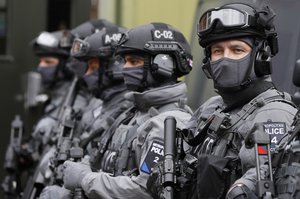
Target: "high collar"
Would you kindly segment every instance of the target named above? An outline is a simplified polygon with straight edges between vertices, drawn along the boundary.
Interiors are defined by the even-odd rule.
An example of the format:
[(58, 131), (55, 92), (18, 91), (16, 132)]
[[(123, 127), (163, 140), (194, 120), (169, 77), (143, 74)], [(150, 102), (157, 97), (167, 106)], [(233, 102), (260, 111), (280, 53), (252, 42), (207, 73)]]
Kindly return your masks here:
[(246, 88), (245, 89), (235, 93), (225, 94), (227, 93), (218, 93), (221, 95), (226, 107), (224, 112), (229, 111), (241, 106), (247, 103), (260, 94), (264, 92), (269, 89), (274, 87), (274, 85), (271, 80), (272, 79), (268, 76), (264, 77), (256, 80), (255, 83), (254, 83), (250, 85)]
[(110, 97), (109, 100), (107, 100), (103, 101), (102, 108), (103, 112), (111, 110), (124, 105), (128, 103), (129, 102), (125, 99), (125, 95), (127, 91), (128, 92), (126, 89), (124, 90), (119, 92), (115, 92), (115, 94)]
[(185, 83), (184, 82), (180, 82), (180, 83), (154, 88), (143, 92), (129, 92), (125, 94), (125, 98), (130, 101), (133, 101), (138, 109), (143, 111), (148, 109), (151, 107), (158, 107), (167, 104), (175, 102), (177, 102), (181, 99), (187, 100), (187, 88)]
[(121, 93), (123, 93), (128, 90), (127, 89), (126, 85), (124, 83), (116, 85), (115, 85), (105, 89), (105, 91), (104, 89), (100, 95), (100, 99), (104, 101), (105, 102), (112, 100), (112, 98), (113, 98), (117, 95)]

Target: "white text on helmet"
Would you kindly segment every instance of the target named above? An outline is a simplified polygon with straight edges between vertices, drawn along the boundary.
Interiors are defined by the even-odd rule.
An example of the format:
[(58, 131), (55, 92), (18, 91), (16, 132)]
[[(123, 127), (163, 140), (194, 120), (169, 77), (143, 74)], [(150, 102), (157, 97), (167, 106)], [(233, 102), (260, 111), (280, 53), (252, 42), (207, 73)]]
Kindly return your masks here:
[(154, 36), (158, 39), (162, 38), (162, 37), (166, 39), (174, 39), (173, 37), (173, 33), (172, 31), (162, 30), (164, 31), (159, 30), (155, 30), (154, 32)]
[(110, 34), (105, 35), (105, 39), (104, 43), (107, 44), (109, 44), (113, 42), (111, 41), (118, 42), (119, 41), (121, 37), (121, 33), (115, 33), (117, 34), (108, 35)]

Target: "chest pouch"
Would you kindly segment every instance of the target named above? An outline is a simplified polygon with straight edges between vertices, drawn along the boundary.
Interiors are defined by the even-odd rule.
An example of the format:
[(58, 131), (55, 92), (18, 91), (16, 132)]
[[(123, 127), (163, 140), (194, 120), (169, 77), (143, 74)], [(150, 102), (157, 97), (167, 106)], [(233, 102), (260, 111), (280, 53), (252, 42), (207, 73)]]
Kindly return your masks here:
[[(279, 199), (285, 199), (300, 198), (300, 147), (299, 126), (291, 135), (288, 140), (285, 147), (283, 148), (277, 153), (272, 161), (272, 165), (276, 168), (274, 175), (275, 184), (275, 188), (277, 195)], [(296, 137), (297, 135), (298, 133), (298, 137)], [(295, 137), (295, 139), (291, 139)]]
[(232, 159), (206, 154), (201, 154), (198, 159), (199, 163), (197, 167), (197, 197), (203, 199), (208, 199), (215, 198), (213, 199), (225, 198), (226, 192), (237, 176), (232, 171), (236, 170), (234, 166), (238, 159)]

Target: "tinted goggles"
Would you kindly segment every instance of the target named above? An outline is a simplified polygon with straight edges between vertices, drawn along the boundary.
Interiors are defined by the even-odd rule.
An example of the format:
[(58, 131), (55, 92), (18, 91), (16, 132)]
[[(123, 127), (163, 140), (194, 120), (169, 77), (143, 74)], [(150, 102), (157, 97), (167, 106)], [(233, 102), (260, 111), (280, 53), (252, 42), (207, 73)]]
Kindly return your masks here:
[(209, 10), (203, 14), (200, 18), (199, 22), (197, 25), (198, 33), (200, 34), (202, 33), (210, 30), (215, 21), (219, 20), (222, 24), (225, 27), (229, 27), (227, 28), (234, 27), (248, 27), (249, 25), (249, 15), (246, 13), (242, 11), (236, 9), (230, 8), (222, 8), (220, 9), (213, 9)]
[(59, 40), (54, 36), (50, 33), (48, 32), (42, 32), (38, 37), (35, 42), (37, 43), (35, 44), (41, 45), (43, 46), (52, 48), (60, 46), (59, 45)]

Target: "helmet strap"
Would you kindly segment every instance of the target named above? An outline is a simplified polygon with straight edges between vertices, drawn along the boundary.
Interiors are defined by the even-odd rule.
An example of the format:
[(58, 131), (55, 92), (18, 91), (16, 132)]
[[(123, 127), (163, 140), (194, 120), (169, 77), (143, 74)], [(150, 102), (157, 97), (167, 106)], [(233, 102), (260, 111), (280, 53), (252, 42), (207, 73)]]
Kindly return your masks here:
[(149, 68), (151, 67), (151, 63), (150, 59), (152, 59), (148, 56), (145, 56), (144, 59), (144, 65), (143, 74), (142, 83), (144, 88), (146, 88), (150, 85), (149, 84), (147, 81), (148, 74), (148, 70), (152, 70)]

